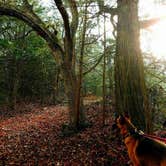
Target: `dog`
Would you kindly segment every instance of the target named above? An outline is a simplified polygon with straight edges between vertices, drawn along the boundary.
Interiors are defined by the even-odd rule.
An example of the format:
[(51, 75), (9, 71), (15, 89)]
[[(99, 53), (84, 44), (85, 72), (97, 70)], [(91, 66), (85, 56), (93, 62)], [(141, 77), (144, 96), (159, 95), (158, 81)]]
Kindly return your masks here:
[(130, 117), (123, 116), (119, 116), (116, 120), (116, 124), (117, 126), (120, 130), (121, 135), (123, 136), (124, 142), (127, 148), (128, 154), (131, 161), (134, 166), (166, 166), (166, 144), (161, 142), (144, 136), (142, 132), (138, 131), (136, 127), (132, 124), (129, 118)]

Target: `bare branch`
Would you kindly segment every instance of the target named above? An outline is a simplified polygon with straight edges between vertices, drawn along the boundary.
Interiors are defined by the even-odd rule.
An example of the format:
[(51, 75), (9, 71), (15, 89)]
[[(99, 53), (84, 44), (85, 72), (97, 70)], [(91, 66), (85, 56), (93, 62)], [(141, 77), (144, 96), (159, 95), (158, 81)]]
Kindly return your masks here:
[(166, 79), (164, 79), (160, 78), (160, 76), (153, 73), (149, 71), (146, 71), (147, 73), (151, 75), (151, 76), (156, 78), (160, 80), (160, 82), (166, 83)]
[[(96, 68), (97, 66), (101, 61), (104, 55), (104, 53), (103, 53), (92, 67), (83, 73), (83, 75), (86, 75), (87, 74)], [(105, 51), (106, 56), (111, 55), (109, 54), (114, 54), (115, 52), (116, 51), (112, 50), (112, 47), (115, 45), (110, 45), (109, 47), (108, 45)], [(111, 50), (113, 51), (110, 51)]]
[(105, 54), (102, 54), (94, 65), (88, 70), (83, 73), (83, 75), (86, 75), (87, 74), (96, 68), (96, 67), (101, 61), (104, 55)]

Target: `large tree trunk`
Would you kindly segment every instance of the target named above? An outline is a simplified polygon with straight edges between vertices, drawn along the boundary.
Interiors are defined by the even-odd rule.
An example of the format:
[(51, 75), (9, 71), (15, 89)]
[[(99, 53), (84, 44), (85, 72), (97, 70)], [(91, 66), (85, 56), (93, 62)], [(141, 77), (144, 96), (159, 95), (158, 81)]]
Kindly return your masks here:
[(118, 7), (119, 11), (118, 15), (117, 34), (117, 44), (115, 62), (115, 79), (116, 85), (115, 89), (116, 101), (116, 106), (118, 111), (123, 114), (128, 113), (135, 125), (141, 129), (145, 129), (145, 106), (146, 108), (145, 83), (144, 77), (143, 60), (141, 54), (139, 38), (140, 34), (138, 15), (138, 1), (130, 0), (118, 0)]
[(63, 64), (63, 75), (64, 79), (65, 87), (66, 94), (68, 98), (69, 109), (70, 125), (75, 128), (78, 129), (79, 126), (81, 121), (83, 121), (83, 110), (80, 104), (80, 102), (78, 107), (78, 101), (80, 96), (78, 96), (78, 90), (79, 90), (77, 86), (77, 80), (75, 72), (76, 71), (72, 69), (69, 64)]

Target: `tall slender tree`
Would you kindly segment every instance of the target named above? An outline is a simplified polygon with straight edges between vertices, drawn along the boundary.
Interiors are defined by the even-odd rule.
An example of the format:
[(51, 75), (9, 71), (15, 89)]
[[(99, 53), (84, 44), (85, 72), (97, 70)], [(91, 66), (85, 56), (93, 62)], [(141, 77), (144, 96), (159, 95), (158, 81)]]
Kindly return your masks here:
[(103, 114), (103, 120), (102, 122), (104, 127), (105, 123), (105, 115), (106, 117), (105, 113), (106, 115), (105, 109), (106, 111), (106, 17), (104, 12), (104, 33), (103, 48), (104, 46), (103, 51), (104, 49), (103, 56), (104, 56), (103, 59), (103, 82), (102, 89), (103, 99), (103, 104), (102, 102), (103, 106), (102, 104)]

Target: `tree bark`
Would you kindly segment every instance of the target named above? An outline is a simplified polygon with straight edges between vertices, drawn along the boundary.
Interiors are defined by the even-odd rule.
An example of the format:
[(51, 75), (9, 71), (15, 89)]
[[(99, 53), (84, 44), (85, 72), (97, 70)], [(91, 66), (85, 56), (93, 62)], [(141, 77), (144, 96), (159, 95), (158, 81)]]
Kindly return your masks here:
[(119, 14), (118, 12), (117, 35), (117, 42), (115, 62), (115, 84), (116, 106), (119, 113), (128, 113), (132, 119), (135, 125), (141, 129), (146, 129), (145, 118), (145, 112), (147, 103), (146, 102), (146, 95), (144, 75), (143, 59), (141, 54), (139, 38), (140, 34), (139, 22), (138, 17), (138, 1), (128, 0), (118, 0), (118, 8)]

